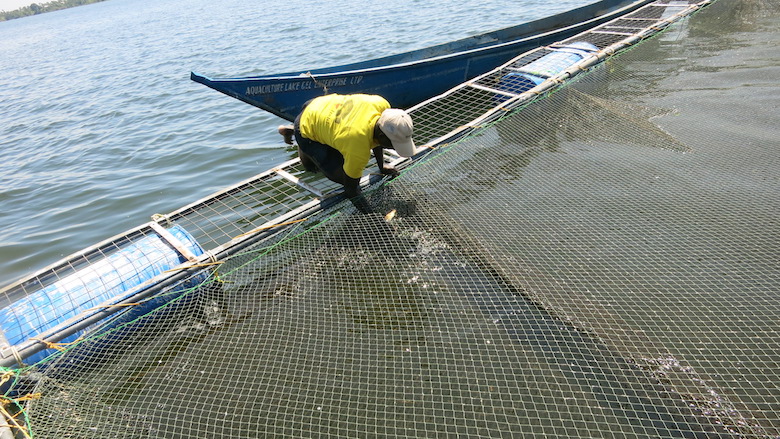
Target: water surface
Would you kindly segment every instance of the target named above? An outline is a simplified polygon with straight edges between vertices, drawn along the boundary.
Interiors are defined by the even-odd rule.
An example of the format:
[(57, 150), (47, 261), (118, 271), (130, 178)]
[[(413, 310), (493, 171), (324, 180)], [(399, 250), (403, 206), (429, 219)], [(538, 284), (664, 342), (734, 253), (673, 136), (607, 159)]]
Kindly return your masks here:
[(3, 153), (0, 169), (0, 281), (2, 286), (78, 250), (148, 221), (152, 214), (169, 212), (222, 188), (252, 176), (293, 156), (274, 131), (281, 119), (188, 80), (192, 70), (212, 76), (264, 74), (337, 65), (415, 49), (517, 24), (587, 4), (591, 0), (568, 0), (551, 3), (539, 0), (479, 2), (403, 0), (391, 3), (348, 0), (335, 9), (331, 3), (308, 0), (245, 2), (230, 0), (217, 4), (203, 0), (174, 0), (158, 3), (135, 0), (114, 0), (0, 23), (0, 147)]

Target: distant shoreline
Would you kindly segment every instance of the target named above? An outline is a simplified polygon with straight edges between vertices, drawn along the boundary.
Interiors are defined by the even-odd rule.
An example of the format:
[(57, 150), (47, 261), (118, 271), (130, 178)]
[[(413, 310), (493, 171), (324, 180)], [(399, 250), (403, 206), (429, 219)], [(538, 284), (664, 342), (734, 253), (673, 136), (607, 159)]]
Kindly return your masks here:
[(0, 11), (0, 21), (6, 21), (18, 18), (35, 15), (78, 6), (105, 1), (106, 0), (56, 0), (51, 2), (41, 3), (36, 3), (11, 11)]

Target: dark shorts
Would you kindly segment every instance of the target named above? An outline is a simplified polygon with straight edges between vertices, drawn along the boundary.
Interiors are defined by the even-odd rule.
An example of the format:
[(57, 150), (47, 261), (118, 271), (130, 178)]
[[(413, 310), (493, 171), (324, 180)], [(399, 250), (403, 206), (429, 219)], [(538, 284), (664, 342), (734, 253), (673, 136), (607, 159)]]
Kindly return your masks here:
[[(346, 175), (343, 169), (344, 159), (341, 153), (331, 146), (314, 141), (303, 136), (300, 131), (300, 115), (294, 120), (294, 133), (298, 146), (300, 157), (303, 164), (306, 169), (312, 171), (318, 170), (323, 172), (326, 177), (335, 182), (344, 184)], [(310, 169), (313, 165), (318, 169)], [(303, 108), (306, 109), (307, 102)]]

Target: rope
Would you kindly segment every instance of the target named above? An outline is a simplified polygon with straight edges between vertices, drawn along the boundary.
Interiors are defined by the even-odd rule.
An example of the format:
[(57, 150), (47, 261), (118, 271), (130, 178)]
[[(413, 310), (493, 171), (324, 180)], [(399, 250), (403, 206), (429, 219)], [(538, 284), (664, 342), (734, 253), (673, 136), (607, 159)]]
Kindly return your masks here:
[(301, 222), (306, 220), (309, 218), (303, 218), (305, 219), (300, 219), (283, 223), (276, 224), (274, 225), (262, 226), (245, 233), (238, 235), (232, 239), (236, 239), (250, 235), (263, 230), (284, 226)]
[(14, 370), (8, 369), (6, 369), (4, 373), (0, 376), (0, 387), (8, 381), (16, 374)]
[(159, 214), (153, 214), (151, 217), (152, 220), (157, 223), (161, 223), (163, 221), (165, 222), (165, 226), (169, 228), (172, 224), (169, 215), (165, 214), (161, 214), (157, 213)]
[(305, 75), (309, 77), (313, 80), (315, 84), (322, 87), (324, 91), (324, 94), (328, 94), (328, 87), (324, 84), (317, 80), (311, 72), (306, 72)]
[[(192, 268), (199, 268), (217, 265), (223, 264), (225, 261), (212, 261), (214, 262), (203, 263), (201, 264), (185, 265), (177, 267), (163, 271), (163, 273), (174, 272)], [(212, 254), (211, 258), (214, 259), (214, 257)]]
[[(20, 367), (24, 367), (25, 365), (23, 359), (18, 351), (15, 347), (16, 346), (9, 346), (9, 348), (15, 359), (17, 363)], [(0, 382), (1, 383), (5, 381)]]
[[(7, 420), (6, 424), (0, 426), (0, 427), (15, 428), (27, 439), (31, 439), (32, 437), (27, 426), (21, 425), (16, 417), (24, 412), (19, 403), (42, 398), (42, 393), (31, 393), (33, 394), (28, 394), (19, 398), (10, 398), (0, 395), (0, 414)], [(6, 409), (10, 404), (14, 404), (21, 409), (19, 412), (13, 415)]]
[(103, 305), (91, 308), (86, 311), (93, 311), (95, 310), (106, 309), (124, 307), (134, 306), (139, 305), (144, 302), (135, 302), (131, 303), (125, 303), (115, 304)]
[(66, 350), (66, 347), (74, 344), (78, 343), (84, 339), (80, 338), (72, 342), (64, 343), (58, 343), (50, 342), (46, 340), (38, 338), (31, 338), (31, 339), (39, 342), (45, 345), (49, 349), (53, 349), (57, 350), (61, 352)]
[(42, 397), (42, 393), (33, 393), (17, 398), (10, 398), (6, 396), (0, 395), (0, 401), (4, 405), (11, 403), (23, 402), (40, 399)]

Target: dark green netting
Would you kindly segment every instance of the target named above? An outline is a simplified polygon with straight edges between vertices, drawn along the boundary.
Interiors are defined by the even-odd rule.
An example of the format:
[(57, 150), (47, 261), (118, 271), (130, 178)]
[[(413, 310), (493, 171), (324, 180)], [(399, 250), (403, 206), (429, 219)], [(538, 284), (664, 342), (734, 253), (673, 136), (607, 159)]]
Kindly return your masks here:
[(121, 330), (87, 339), (49, 362), (18, 374), (18, 394), (39, 393), (39, 398), (22, 403), (35, 438), (467, 437), (779, 437), (780, 431), (780, 138), (777, 127), (780, 102), (780, 7), (774, 2), (721, 0), (679, 25), (594, 69), (561, 89), (440, 150), (368, 195), (378, 214), (360, 216), (347, 202), (224, 262), (211, 282)]

